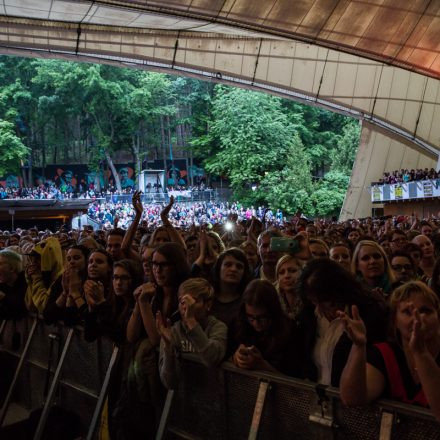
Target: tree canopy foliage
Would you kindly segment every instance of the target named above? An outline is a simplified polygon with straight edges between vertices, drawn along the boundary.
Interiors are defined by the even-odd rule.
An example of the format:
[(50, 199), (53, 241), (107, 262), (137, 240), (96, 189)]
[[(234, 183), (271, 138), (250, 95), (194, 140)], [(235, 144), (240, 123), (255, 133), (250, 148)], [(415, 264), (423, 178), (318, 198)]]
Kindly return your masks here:
[(127, 68), (53, 60), (25, 59), (4, 56), (0, 58), (0, 175), (21, 167), (25, 183), (32, 182), (32, 166), (44, 167), (51, 163), (88, 163), (91, 170), (97, 170), (106, 162), (118, 186), (119, 181), (113, 161), (115, 157), (134, 162), (138, 173), (146, 159), (163, 159), (165, 165), (171, 153), (186, 159), (189, 167), (196, 160), (202, 163), (212, 181), (220, 177), (228, 180), (237, 198), (244, 203), (268, 205), (292, 213), (300, 210), (309, 215), (329, 215), (337, 213), (343, 202), (359, 140), (360, 126), (355, 120), (317, 108), (261, 93), (185, 78)]

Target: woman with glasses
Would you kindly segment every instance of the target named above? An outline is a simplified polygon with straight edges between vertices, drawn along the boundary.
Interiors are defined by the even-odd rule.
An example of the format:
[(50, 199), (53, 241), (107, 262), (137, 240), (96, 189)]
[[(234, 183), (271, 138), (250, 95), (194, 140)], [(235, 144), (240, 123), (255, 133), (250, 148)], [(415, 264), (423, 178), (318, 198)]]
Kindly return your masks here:
[(190, 270), (186, 258), (185, 251), (179, 244), (170, 242), (158, 246), (152, 253), (150, 263), (152, 277), (151, 281), (143, 284), (136, 289), (134, 293), (135, 297), (135, 305), (127, 327), (127, 339), (131, 342), (136, 342), (141, 338), (148, 336), (150, 342), (154, 347), (159, 343), (160, 339), (156, 329), (155, 318), (156, 313), (160, 311), (165, 320), (170, 319), (174, 322), (178, 319), (178, 305), (177, 294), (179, 285), (189, 277)]
[(303, 308), (298, 318), (300, 339), (303, 344), (302, 349), (297, 351), (303, 360), (303, 376), (313, 381), (326, 385), (339, 386), (339, 381), (351, 347), (351, 341), (344, 332), (344, 328), (338, 317), (338, 311), (342, 310), (349, 313), (352, 305), (357, 305), (366, 323), (368, 340), (374, 342), (384, 340), (387, 314), (385, 305), (378, 302), (376, 298), (369, 294), (353, 275), (336, 262), (329, 259), (313, 259), (306, 264), (301, 273), (298, 284), (298, 290), (303, 304)]
[(141, 411), (144, 418), (142, 426), (135, 423), (127, 423), (124, 429), (132, 429), (131, 434), (123, 438), (153, 438), (163, 408), (164, 390), (160, 382), (158, 364), (157, 347), (160, 341), (160, 336), (156, 326), (156, 314), (160, 313), (166, 323), (170, 321), (175, 324), (180, 318), (178, 307), (178, 291), (180, 284), (188, 278), (190, 270), (184, 249), (178, 243), (168, 242), (160, 245), (152, 252), (150, 262), (148, 266), (151, 271), (151, 280), (137, 287), (134, 291), (134, 297), (135, 303), (126, 330), (127, 341), (133, 345), (133, 361), (130, 368), (129, 382), (131, 393), (126, 394), (139, 403), (138, 405), (131, 405), (132, 411), (124, 417), (129, 422)]
[(294, 376), (298, 376), (299, 370), (292, 355), (295, 351), (292, 346), (295, 341), (292, 322), (283, 313), (275, 287), (268, 280), (252, 280), (244, 291), (236, 328), (232, 336), (235, 345), (232, 361), (238, 368), (279, 372)]
[(93, 340), (100, 336), (107, 336), (116, 343), (121, 344), (125, 343), (127, 323), (134, 305), (133, 289), (142, 282), (142, 272), (140, 264), (134, 260), (124, 259), (113, 264), (111, 257), (106, 251), (95, 251), (89, 256), (88, 279), (84, 285), (84, 289), (88, 307), (85, 319), (85, 340)]

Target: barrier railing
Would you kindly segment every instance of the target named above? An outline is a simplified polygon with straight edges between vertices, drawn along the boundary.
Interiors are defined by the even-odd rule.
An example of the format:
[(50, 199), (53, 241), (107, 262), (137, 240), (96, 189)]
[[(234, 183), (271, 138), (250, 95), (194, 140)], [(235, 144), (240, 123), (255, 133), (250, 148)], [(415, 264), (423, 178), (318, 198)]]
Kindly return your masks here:
[[(106, 395), (111, 373), (118, 354), (118, 349), (109, 341), (104, 339), (91, 343), (84, 342), (82, 328), (69, 328), (62, 325), (48, 326), (36, 317), (20, 320), (16, 323), (7, 322), (3, 328), (0, 336), (2, 343), (1, 351), (2, 361), (9, 360), (8, 365), (16, 361), (15, 373), (3, 400), (0, 415), (0, 427), (4, 427), (4, 422), (12, 402), (30, 413), (34, 410), (39, 409), (37, 426), (33, 438), (37, 440), (42, 438), (51, 407), (56, 403), (66, 411), (70, 411), (79, 417), (80, 429), (83, 437), (91, 440), (94, 436)], [(20, 348), (14, 349), (11, 342), (17, 332), (21, 335), (22, 343)], [(58, 345), (59, 353), (56, 360), (53, 352), (49, 348), (53, 341)]]
[[(181, 379), (177, 390), (168, 392), (156, 438), (221, 439), (306, 439), (371, 440), (376, 439), (427, 440), (440, 438), (440, 425), (427, 409), (386, 400), (379, 400), (376, 404), (362, 408), (347, 408), (341, 404), (338, 390), (285, 376), (238, 369), (227, 361), (219, 368), (209, 369), (195, 361), (195, 357), (185, 355), (182, 361)], [(34, 317), (16, 323), (0, 324), (0, 337), (2, 341), (0, 355), (5, 354), (16, 360), (15, 374), (3, 403), (1, 413), (2, 423), (12, 400), (29, 409), (38, 408), (44, 403), (34, 439), (41, 437), (50, 407), (56, 401), (66, 408), (77, 412), (80, 416), (83, 436), (89, 440), (94, 438), (106, 395), (112, 369), (117, 360), (118, 352), (109, 341), (104, 340), (88, 343), (83, 340), (82, 329), (60, 326), (47, 326)], [(47, 364), (48, 340), (54, 335), (59, 338), (60, 354), (53, 370), (49, 391), (44, 399), (44, 386)], [(22, 334), (21, 348), (11, 348), (9, 342), (17, 331)]]
[(424, 440), (440, 438), (440, 425), (426, 409), (386, 400), (381, 400), (371, 406), (360, 408), (346, 408), (341, 403), (337, 389), (299, 380), (284, 376), (238, 369), (228, 362), (224, 363), (220, 369), (210, 370), (194, 361), (194, 356), (185, 356), (180, 384), (177, 390), (169, 392), (156, 440), (178, 436), (183, 438), (236, 439), (306, 439), (371, 440), (375, 439)]

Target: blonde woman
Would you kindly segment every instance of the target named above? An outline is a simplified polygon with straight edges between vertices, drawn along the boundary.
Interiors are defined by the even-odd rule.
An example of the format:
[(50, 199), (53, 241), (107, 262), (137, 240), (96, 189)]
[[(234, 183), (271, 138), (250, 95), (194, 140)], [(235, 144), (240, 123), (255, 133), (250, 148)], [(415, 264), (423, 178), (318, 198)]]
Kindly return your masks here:
[(301, 301), (296, 291), (296, 286), (301, 270), (302, 264), (299, 259), (291, 255), (284, 255), (278, 262), (276, 266), (276, 281), (275, 286), (277, 289), (281, 307), (285, 315), (290, 319), (296, 319), (299, 313), (301, 306)]
[(392, 284), (395, 280), (388, 258), (384, 250), (380, 245), (373, 241), (367, 240), (362, 240), (357, 245), (353, 254), (352, 263), (352, 273), (355, 274), (368, 290), (377, 292), (381, 292), (385, 296), (391, 293)]
[(352, 307), (352, 319), (344, 312), (339, 312), (339, 316), (343, 322), (347, 334), (352, 341), (352, 348), (341, 378), (341, 397), (344, 403), (351, 406), (367, 404), (380, 397), (392, 398), (407, 403), (430, 407), (435, 417), (440, 421), (440, 302), (435, 293), (421, 281), (411, 281), (394, 290), (389, 302), (390, 310), (390, 339), (386, 342), (376, 344), (367, 352), (365, 327), (356, 306)]

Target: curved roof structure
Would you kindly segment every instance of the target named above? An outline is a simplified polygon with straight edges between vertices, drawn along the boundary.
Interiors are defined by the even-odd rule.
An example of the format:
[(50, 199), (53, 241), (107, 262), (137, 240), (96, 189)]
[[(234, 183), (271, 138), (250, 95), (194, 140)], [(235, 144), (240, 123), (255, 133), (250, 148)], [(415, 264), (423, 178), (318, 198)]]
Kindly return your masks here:
[(76, 0), (4, 0), (0, 6), (0, 53), (88, 60), (99, 62), (108, 62), (207, 78), (262, 90), (345, 113), (370, 122), (405, 140), (432, 157), (437, 156), (440, 143), (440, 0), (295, 0), (171, 0), (167, 1), (121, 0), (80, 1)]
[(264, 91), (350, 115), (364, 121), (360, 145), (350, 184), (341, 214), (342, 219), (371, 215), (371, 204), (368, 192), (369, 182), (378, 180), (384, 170), (402, 168), (435, 167), (440, 151), (440, 0), (96, 0), (1, 0), (0, 5), (0, 53), (24, 56), (57, 58), (115, 64), (196, 77)]
[(89, 1), (67, 0), (3, 0), (0, 10), (0, 14), (11, 17), (25, 17), (46, 20), (134, 28), (142, 28), (248, 36), (292, 39), (366, 57), (438, 78), (440, 73), (440, 31), (440, 2), (436, 0), (262, 0), (170, 0), (166, 1), (138, 0), (111, 0)]

